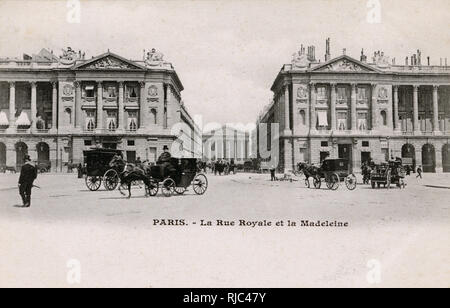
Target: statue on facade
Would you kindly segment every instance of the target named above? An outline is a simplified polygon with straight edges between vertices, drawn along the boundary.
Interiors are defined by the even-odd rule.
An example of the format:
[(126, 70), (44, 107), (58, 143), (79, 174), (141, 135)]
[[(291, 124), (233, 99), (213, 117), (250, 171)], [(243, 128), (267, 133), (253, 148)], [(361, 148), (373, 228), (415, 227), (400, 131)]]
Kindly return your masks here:
[(294, 53), (292, 56), (292, 64), (294, 68), (305, 68), (309, 66), (310, 61), (308, 60), (308, 56), (305, 52), (305, 49), (303, 45), (301, 45), (301, 47), (299, 51)]
[(62, 49), (63, 53), (60, 57), (59, 61), (60, 61), (61, 64), (66, 65), (72, 65), (76, 60), (80, 59), (81, 52), (78, 53), (70, 47), (67, 47), (67, 49)]
[(145, 64), (149, 66), (157, 66), (162, 64), (164, 55), (160, 52), (159, 52), (154, 48), (153, 47), (151, 51), (147, 53), (145, 60)]
[(376, 51), (378, 52), (374, 52), (373, 61), (374, 64), (381, 68), (389, 68), (391, 64), (390, 64), (391, 62), (389, 57), (384, 55), (384, 52), (380, 51)]

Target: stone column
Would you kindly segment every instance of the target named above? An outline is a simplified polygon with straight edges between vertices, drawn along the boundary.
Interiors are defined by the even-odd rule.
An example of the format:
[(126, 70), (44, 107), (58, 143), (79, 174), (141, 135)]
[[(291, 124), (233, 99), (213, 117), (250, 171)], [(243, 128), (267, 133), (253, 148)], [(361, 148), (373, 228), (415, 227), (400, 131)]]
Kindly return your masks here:
[(15, 102), (15, 82), (11, 82), (9, 83), (10, 89), (10, 95), (9, 100), (10, 98), (9, 105), (9, 110), (10, 116), (9, 121), (10, 123), (9, 128), (15, 128), (15, 124), (16, 120), (15, 115), (16, 111)]
[(31, 130), (32, 132), (36, 130), (36, 122), (37, 116), (36, 118), (37, 110), (37, 102), (36, 89), (37, 85), (35, 81), (31, 81), (33, 82), (30, 82), (31, 86)]
[(140, 84), (140, 93), (139, 112), (139, 127), (140, 129), (144, 129), (145, 127), (145, 115), (146, 97), (146, 93), (145, 88), (146, 90), (146, 85), (145, 81), (142, 81), (138, 84)]
[(336, 117), (336, 96), (337, 98), (336, 89), (336, 83), (331, 83), (331, 124), (331, 130), (337, 130)]
[(419, 85), (413, 85), (413, 120), (414, 132), (420, 132), (419, 122), (418, 115), (418, 97)]
[(354, 83), (352, 83), (351, 86), (351, 129), (352, 131), (356, 131), (357, 130), (357, 126), (356, 107), (356, 99), (357, 101), (356, 92), (356, 86), (358, 86)]
[(10, 167), (16, 167), (16, 160), (17, 156), (16, 153), (15, 144), (12, 142), (6, 144), (6, 165)]
[(394, 85), (393, 87), (394, 95), (394, 102), (393, 106), (394, 120), (393, 118), (394, 124), (394, 130), (396, 131), (400, 131), (399, 118), (398, 107), (399, 101), (398, 90), (399, 86), (398, 85)]
[(81, 97), (81, 81), (75, 81), (74, 86), (75, 84), (75, 117), (74, 124), (75, 128), (82, 130), (83, 128), (82, 118), (81, 113), (82, 115), (82, 111), (81, 104), (82, 106)]
[(98, 81), (97, 86), (97, 130), (102, 130), (104, 126), (103, 123), (103, 92), (102, 81)]
[(124, 123), (124, 83), (123, 81), (119, 81), (119, 96), (118, 107), (119, 111), (118, 118), (119, 116), (118, 125), (118, 129), (119, 131), (126, 130), (126, 123)]
[(373, 83), (371, 85), (371, 114), (372, 126), (372, 130), (376, 130), (378, 127), (378, 121), (377, 121), (379, 114), (378, 116), (377, 105), (377, 99), (376, 92), (377, 84)]
[(57, 82), (52, 82), (52, 124), (51, 131), (52, 133), (56, 133), (57, 131), (57, 106), (58, 102), (57, 93)]
[(435, 133), (439, 133), (439, 118), (438, 99), (438, 92), (439, 86), (437, 85), (433, 85), (433, 132)]
[(291, 135), (292, 132), (290, 128), (290, 108), (289, 103), (290, 95), (289, 86), (287, 83), (285, 86), (284, 93), (285, 91), (284, 100), (284, 109), (285, 115), (284, 113), (285, 121), (284, 135)]
[(315, 109), (316, 107), (316, 87), (315, 83), (310, 83), (310, 88), (311, 92), (310, 97), (310, 130), (311, 132), (315, 132), (316, 130), (316, 120), (317, 122)]

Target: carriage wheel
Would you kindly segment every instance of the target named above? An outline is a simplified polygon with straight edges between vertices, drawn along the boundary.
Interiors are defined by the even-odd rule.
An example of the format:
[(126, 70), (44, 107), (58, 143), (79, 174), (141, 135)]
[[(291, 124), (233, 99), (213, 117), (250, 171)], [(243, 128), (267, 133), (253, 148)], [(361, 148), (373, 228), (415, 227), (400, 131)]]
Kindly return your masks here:
[(175, 187), (174, 190), (178, 195), (183, 195), (186, 191), (187, 189), (184, 187)]
[(194, 192), (198, 195), (202, 195), (207, 191), (208, 185), (208, 181), (205, 175), (201, 174), (199, 174), (194, 178), (193, 182), (193, 186)]
[(313, 178), (313, 184), (316, 189), (320, 189), (321, 187), (321, 180), (320, 176), (317, 176)]
[(150, 186), (146, 187), (148, 195), (152, 196), (156, 196), (158, 192), (159, 188), (159, 186), (158, 182), (154, 181), (155, 180), (150, 180)]
[(89, 190), (93, 191), (97, 191), (100, 188), (102, 180), (101, 177), (97, 176), (87, 176), (85, 180), (86, 184)]
[(105, 174), (103, 178), (104, 186), (106, 190), (111, 191), (116, 189), (119, 183), (119, 176), (117, 172), (113, 169), (109, 169)]
[(345, 179), (345, 184), (348, 190), (353, 190), (355, 189), (357, 185), (357, 181), (356, 176), (352, 173), (353, 174), (349, 174)]
[(333, 174), (331, 174), (327, 180), (327, 187), (332, 190), (337, 190), (339, 187), (340, 180), (339, 176), (335, 173)]
[(310, 183), (308, 178), (306, 179), (305, 180), (305, 186), (308, 188), (310, 188)]
[(173, 193), (175, 188), (175, 183), (173, 179), (169, 178), (168, 178), (162, 183), (161, 190), (164, 196), (168, 197), (172, 196)]

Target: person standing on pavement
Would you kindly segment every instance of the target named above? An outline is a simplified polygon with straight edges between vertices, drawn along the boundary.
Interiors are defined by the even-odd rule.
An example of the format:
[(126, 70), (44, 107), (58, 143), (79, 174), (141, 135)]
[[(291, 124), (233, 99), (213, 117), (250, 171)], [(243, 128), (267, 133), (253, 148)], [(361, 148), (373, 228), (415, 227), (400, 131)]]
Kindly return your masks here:
[(19, 188), (19, 192), (23, 202), (23, 207), (30, 207), (31, 203), (31, 194), (34, 180), (37, 178), (37, 168), (33, 165), (31, 161), (30, 156), (26, 155), (24, 159), (25, 163), (22, 167), (20, 175), (18, 184)]
[(271, 179), (271, 181), (276, 181), (276, 176), (275, 174), (276, 170), (274, 166), (272, 165), (270, 169)]
[(416, 178), (419, 178), (419, 176), (421, 180), (422, 178), (422, 167), (419, 165), (417, 169), (417, 174)]

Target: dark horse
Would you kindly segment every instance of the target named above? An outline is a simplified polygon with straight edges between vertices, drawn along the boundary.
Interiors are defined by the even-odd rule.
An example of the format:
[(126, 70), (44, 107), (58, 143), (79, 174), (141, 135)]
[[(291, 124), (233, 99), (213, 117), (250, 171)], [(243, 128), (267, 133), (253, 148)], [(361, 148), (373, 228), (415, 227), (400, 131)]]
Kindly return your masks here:
[(365, 184), (369, 184), (370, 180), (370, 176), (373, 168), (366, 162), (364, 163), (363, 163), (361, 167), (361, 171), (363, 178), (363, 183)]
[(308, 188), (310, 187), (309, 180), (310, 177), (315, 178), (320, 177), (320, 169), (317, 167), (309, 164), (303, 163), (299, 163), (297, 166), (299, 172), (302, 172), (305, 176), (305, 183)]
[(150, 178), (146, 174), (145, 170), (136, 166), (129, 164), (120, 156), (115, 156), (109, 164), (110, 167), (118, 171), (120, 183), (119, 184), (119, 192), (123, 195), (125, 195), (122, 190), (122, 186), (127, 186), (129, 195), (128, 194), (128, 198), (131, 198), (131, 187), (133, 182), (137, 182), (141, 181), (145, 184), (146, 188), (146, 196), (148, 196), (148, 190), (151, 185)]

